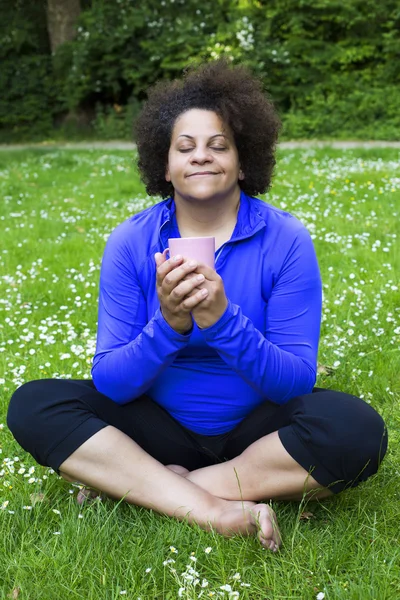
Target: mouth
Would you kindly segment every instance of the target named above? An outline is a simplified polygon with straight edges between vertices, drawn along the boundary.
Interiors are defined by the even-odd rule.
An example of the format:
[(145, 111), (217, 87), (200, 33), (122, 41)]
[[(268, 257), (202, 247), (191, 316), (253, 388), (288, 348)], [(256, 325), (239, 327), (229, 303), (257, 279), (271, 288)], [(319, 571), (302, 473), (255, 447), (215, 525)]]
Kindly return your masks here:
[(188, 178), (195, 177), (200, 177), (205, 176), (216, 175), (219, 173), (213, 172), (198, 172), (191, 174), (187, 176)]

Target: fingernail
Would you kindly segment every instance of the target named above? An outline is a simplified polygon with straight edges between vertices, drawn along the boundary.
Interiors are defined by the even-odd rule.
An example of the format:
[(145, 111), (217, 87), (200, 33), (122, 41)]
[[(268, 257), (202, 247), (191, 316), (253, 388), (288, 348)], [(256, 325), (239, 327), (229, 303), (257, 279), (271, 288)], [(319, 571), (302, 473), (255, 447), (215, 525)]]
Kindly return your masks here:
[(181, 259), (182, 258), (181, 255), (177, 255), (173, 257), (173, 261), (175, 262)]

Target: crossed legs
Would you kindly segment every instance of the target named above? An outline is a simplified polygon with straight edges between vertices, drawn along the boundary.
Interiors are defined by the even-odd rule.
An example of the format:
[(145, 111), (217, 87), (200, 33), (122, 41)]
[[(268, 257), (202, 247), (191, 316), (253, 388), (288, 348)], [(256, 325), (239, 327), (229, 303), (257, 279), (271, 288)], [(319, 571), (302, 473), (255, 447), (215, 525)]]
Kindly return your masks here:
[(302, 467), (287, 452), (279, 439), (278, 432), (274, 432), (256, 441), (237, 457), (231, 460), (190, 472), (177, 465), (168, 465), (171, 469), (215, 496), (229, 500), (245, 500), (260, 501), (272, 499), (281, 500), (300, 500), (306, 495), (316, 499), (322, 499), (334, 494), (328, 489), (323, 487)]
[(275, 552), (281, 544), (281, 540), (274, 513), (267, 505), (249, 501), (228, 500), (216, 497), (192, 482), (168, 469), (143, 450), (136, 442), (114, 427), (108, 426), (96, 433), (71, 454), (60, 466), (60, 474), (67, 480), (78, 481), (88, 486), (102, 491), (112, 498), (125, 500), (130, 503), (152, 509), (157, 512), (194, 523), (205, 529), (214, 528), (220, 533), (228, 536), (237, 533), (245, 535), (257, 534), (261, 544)]
[[(274, 513), (267, 504), (259, 503), (266, 500), (301, 500), (304, 496), (321, 499), (333, 495), (320, 481), (330, 482), (332, 473), (343, 483), (335, 487), (335, 492), (348, 485), (356, 485), (376, 472), (387, 448), (387, 434), (383, 420), (373, 408), (358, 398), (339, 392), (325, 390), (294, 399), (284, 406), (272, 411), (270, 406), (262, 405), (245, 418), (224, 442), (223, 455), (233, 458), (226, 462), (203, 468), (195, 468), (200, 464), (198, 444), (179, 423), (148, 397), (144, 396), (123, 407), (116, 406), (112, 401), (96, 391), (91, 381), (38, 380), (24, 384), (13, 394), (7, 417), (8, 426), (22, 446), (41, 464), (53, 464), (64, 477), (101, 491), (113, 498), (121, 499), (179, 519), (197, 523), (205, 529), (212, 527), (224, 535), (257, 533), (262, 544), (274, 550), (281, 544)], [(175, 465), (182, 459), (191, 472)]]
[(273, 551), (282, 544), (275, 515), (268, 505), (257, 502), (271, 499), (298, 500), (312, 491), (315, 498), (324, 498), (333, 494), (321, 486), (304, 469), (293, 460), (283, 447), (276, 432), (257, 440), (239, 456), (229, 461), (190, 472), (181, 467), (172, 465), (167, 468), (144, 451), (132, 440), (114, 427), (108, 426), (91, 437), (66, 459), (60, 467), (60, 473), (65, 479), (80, 481), (86, 485), (102, 491), (112, 498), (119, 499), (124, 498), (127, 502), (146, 507), (181, 520), (185, 519), (206, 529), (211, 526), (224, 536), (235, 533), (252, 534), (257, 532), (261, 543)]

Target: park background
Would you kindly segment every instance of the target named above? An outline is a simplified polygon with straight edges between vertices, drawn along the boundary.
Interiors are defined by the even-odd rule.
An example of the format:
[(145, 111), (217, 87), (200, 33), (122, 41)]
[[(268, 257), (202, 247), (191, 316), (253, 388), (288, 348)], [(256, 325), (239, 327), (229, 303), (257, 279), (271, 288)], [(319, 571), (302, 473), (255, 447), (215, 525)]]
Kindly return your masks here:
[[(0, 203), (0, 598), (18, 600), (164, 600), (210, 598), (261, 600), (396, 600), (400, 599), (400, 470), (400, 360), (400, 256), (398, 251), (400, 192), (399, 110), (400, 13), (397, 1), (276, 0), (264, 2), (222, 0), (178, 1), (0, 0), (0, 145)], [(147, 195), (137, 171), (134, 144), (133, 125), (149, 85), (158, 79), (180, 77), (185, 66), (227, 55), (260, 75), (283, 120), (282, 140), (294, 140), (300, 147), (278, 144), (276, 170), (270, 191), (262, 199), (296, 216), (306, 225), (315, 244), (323, 282), (323, 306), (317, 385), (358, 395), (381, 413), (389, 429), (389, 450), (378, 473), (360, 486), (324, 502), (272, 503), (283, 535), (283, 548), (277, 555), (263, 551), (255, 538), (225, 538), (125, 503), (105, 500), (79, 506), (75, 500), (79, 485), (66, 482), (50, 469), (39, 465), (16, 442), (6, 424), (7, 405), (14, 390), (28, 380), (48, 378), (88, 379), (96, 341), (98, 283), (102, 254), (110, 232), (121, 222), (161, 200)], [(366, 143), (378, 139), (383, 148)], [(328, 140), (323, 148), (315, 140)]]
[(396, 140), (400, 130), (399, 92), (400, 72), (400, 12), (397, 0), (246, 0), (115, 0), (0, 0), (0, 142), (55, 139), (132, 139), (132, 125), (145, 98), (147, 88), (157, 80), (179, 77), (186, 66), (222, 56), (249, 66), (253, 72), (261, 77), (283, 120), (282, 139), (345, 139)]

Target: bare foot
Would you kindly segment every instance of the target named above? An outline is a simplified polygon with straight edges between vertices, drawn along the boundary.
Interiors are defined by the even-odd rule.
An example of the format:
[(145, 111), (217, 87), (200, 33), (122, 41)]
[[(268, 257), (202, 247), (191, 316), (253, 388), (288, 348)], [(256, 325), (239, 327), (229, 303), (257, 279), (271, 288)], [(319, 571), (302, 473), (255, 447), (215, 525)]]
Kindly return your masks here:
[(172, 465), (166, 465), (166, 468), (182, 476), (185, 476), (190, 473), (190, 471), (182, 466), (178, 465), (170, 464)]
[(227, 501), (227, 506), (213, 524), (218, 532), (228, 537), (240, 533), (246, 535), (256, 534), (261, 544), (275, 553), (281, 545), (281, 538), (275, 513), (267, 504), (256, 504), (253, 502)]
[(91, 502), (98, 498), (103, 499), (104, 497), (102, 493), (97, 491), (89, 488), (84, 487), (78, 492), (76, 500), (78, 504), (81, 505), (85, 502)]
[(258, 529), (258, 538), (261, 544), (266, 547), (275, 552), (280, 548), (282, 541), (277, 521), (276, 515), (269, 505), (265, 504), (257, 504), (249, 511)]
[[(267, 504), (259, 504), (249, 501), (222, 501), (227, 503), (227, 507), (214, 522), (214, 526), (219, 533), (228, 537), (238, 533), (250, 535), (257, 533), (257, 537), (263, 546), (275, 552), (281, 547), (281, 538), (275, 513)], [(180, 465), (165, 465), (170, 470), (186, 478), (190, 471)]]

